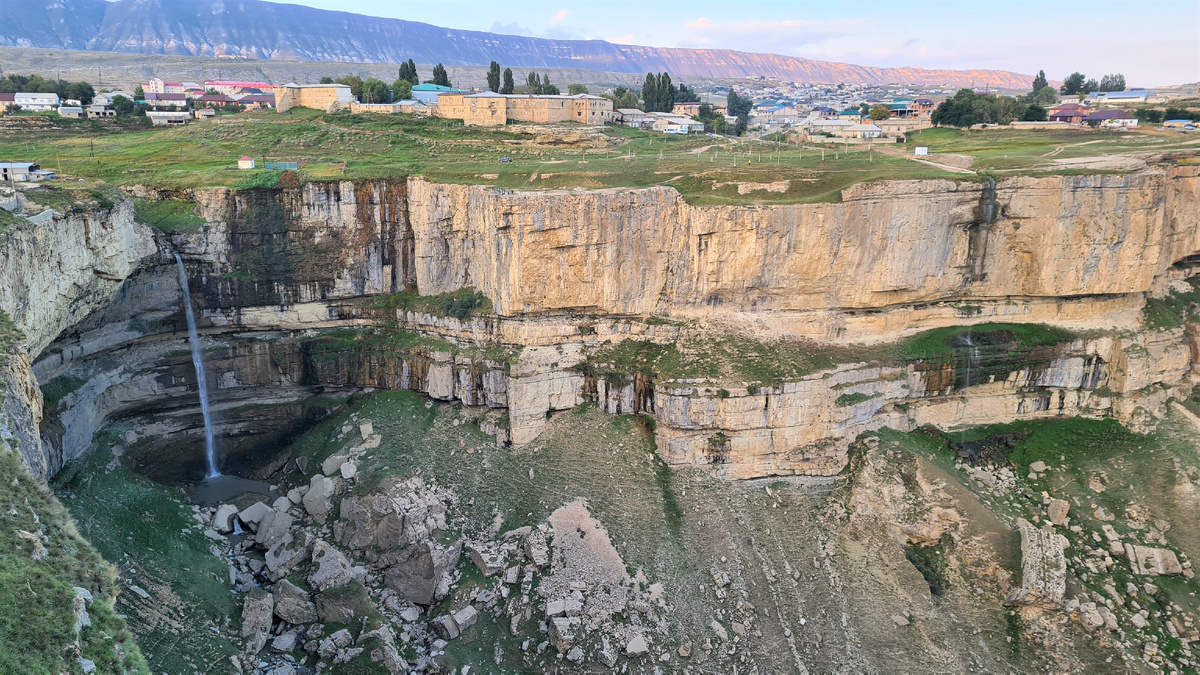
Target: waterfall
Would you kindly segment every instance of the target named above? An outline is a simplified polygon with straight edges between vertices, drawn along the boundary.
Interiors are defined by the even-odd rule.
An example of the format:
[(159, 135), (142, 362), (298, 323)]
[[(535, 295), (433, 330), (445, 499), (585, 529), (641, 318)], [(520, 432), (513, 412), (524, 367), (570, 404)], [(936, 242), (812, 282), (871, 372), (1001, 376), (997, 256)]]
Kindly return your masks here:
[(188, 287), (186, 271), (179, 254), (175, 253), (182, 291), (184, 307), (188, 329), (193, 364), (198, 382), (198, 388), (205, 431), (206, 471), (209, 478), (220, 475), (216, 462), (206, 379), (202, 358), (202, 353)]

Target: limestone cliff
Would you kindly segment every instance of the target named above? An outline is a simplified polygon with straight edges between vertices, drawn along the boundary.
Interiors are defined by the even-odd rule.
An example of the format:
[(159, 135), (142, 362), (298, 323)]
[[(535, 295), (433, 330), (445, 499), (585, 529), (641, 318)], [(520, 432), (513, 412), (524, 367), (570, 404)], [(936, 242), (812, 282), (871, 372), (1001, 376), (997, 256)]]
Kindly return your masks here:
[(134, 222), (132, 203), (124, 202), (109, 210), (69, 212), (45, 223), (19, 225), (9, 232), (0, 253), (0, 309), (9, 315), (23, 336), (8, 362), (3, 378), (9, 391), (0, 410), (0, 423), (7, 425), (33, 475), (44, 479), (59, 468), (42, 455), (37, 429), (42, 413), (41, 396), (30, 368), (31, 359), (43, 352), (59, 335), (89, 314), (107, 308), (123, 283), (137, 268), (142, 259), (157, 251), (149, 228)]
[[(210, 350), (210, 387), (232, 445), (253, 440), (255, 423), (284, 434), (306, 417), (298, 402), (321, 394), (365, 388), (415, 389), (437, 399), (507, 409), (512, 443), (536, 438), (549, 413), (593, 400), (612, 413), (642, 413), (655, 418), (659, 453), (672, 464), (703, 464), (728, 477), (839, 471), (849, 442), (866, 429), (1000, 422), (1024, 416), (1109, 415), (1139, 429), (1173, 396), (1185, 391), (1194, 359), (1185, 330), (1142, 331), (1142, 305), (1191, 275), (1200, 244), (1195, 216), (1200, 174), (1193, 166), (1128, 175), (1024, 177), (991, 184), (937, 180), (864, 184), (847, 189), (838, 203), (760, 207), (690, 206), (671, 188), (551, 192), (433, 184), (424, 180), (321, 183), (267, 190), (196, 189), (182, 194), (138, 194), (193, 200), (207, 224), (202, 232), (172, 236), (189, 267), (190, 288)], [(151, 265), (134, 274), (111, 307), (80, 322), (81, 311), (58, 320), (77, 329), (41, 353), (34, 370), (41, 384), (66, 374), (86, 383), (62, 401), (43, 435), (60, 460), (79, 454), (106, 420), (165, 409), (134, 441), (198, 431), (175, 294), (169, 271)], [(987, 371), (971, 373), (970, 356), (935, 362), (841, 363), (780, 382), (665, 378), (641, 371), (626, 379), (595, 375), (589, 365), (597, 349), (629, 339), (669, 345), (710, 330), (739, 331), (765, 341), (803, 337), (830, 343), (886, 343), (927, 328), (987, 322), (1037, 322), (1093, 331), (1083, 338), (1029, 352), (1005, 342)], [(425, 297), (476, 288), (490, 299), (493, 311), (465, 320), (381, 302), (378, 297), (408, 288)], [(288, 411), (266, 421), (260, 410), (268, 403)]]

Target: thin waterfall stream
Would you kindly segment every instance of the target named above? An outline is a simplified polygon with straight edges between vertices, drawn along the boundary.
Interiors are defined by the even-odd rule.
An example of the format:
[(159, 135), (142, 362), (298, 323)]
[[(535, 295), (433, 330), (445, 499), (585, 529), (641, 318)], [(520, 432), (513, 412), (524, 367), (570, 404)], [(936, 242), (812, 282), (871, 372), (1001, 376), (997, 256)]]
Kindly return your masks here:
[(206, 473), (206, 477), (211, 478), (220, 475), (216, 462), (212, 426), (206, 380), (202, 357), (202, 352), (189, 292), (185, 267), (179, 254), (174, 254), (177, 265), (182, 289), (183, 301), (188, 329), (193, 364), (198, 382), (198, 388), (205, 431)]

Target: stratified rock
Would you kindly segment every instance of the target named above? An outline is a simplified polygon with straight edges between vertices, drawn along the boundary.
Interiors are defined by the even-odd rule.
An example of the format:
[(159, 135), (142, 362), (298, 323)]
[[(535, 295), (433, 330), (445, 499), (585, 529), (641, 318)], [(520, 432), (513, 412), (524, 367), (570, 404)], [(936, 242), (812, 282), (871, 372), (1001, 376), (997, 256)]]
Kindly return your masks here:
[(212, 520), (212, 526), (217, 532), (224, 533), (228, 533), (233, 531), (233, 519), (238, 513), (238, 509), (235, 505), (229, 504), (223, 504), (217, 508)]
[(555, 617), (548, 622), (550, 644), (555, 647), (559, 653), (565, 654), (576, 644), (577, 636), (581, 626), (581, 620), (577, 617)]
[(255, 538), (259, 545), (266, 549), (270, 549), (282, 541), (289, 533), (295, 520), (289, 513), (270, 509), (260, 521)]
[(352, 566), (346, 556), (329, 544), (318, 539), (313, 547), (311, 557), (317, 568), (310, 573), (308, 579), (310, 587), (317, 591), (322, 591), (347, 584), (353, 579)]
[(1025, 605), (1056, 609), (1061, 607), (1066, 587), (1066, 562), (1064, 550), (1068, 543), (1065, 537), (1056, 533), (1038, 529), (1022, 519), (1017, 522), (1022, 541), (1022, 586), (1010, 593), (1005, 604), (1010, 606)]
[(289, 574), (301, 564), (308, 560), (310, 555), (312, 537), (305, 530), (298, 530), (286, 535), (266, 552), (265, 561), (268, 579), (277, 580), (281, 579)]
[(315, 475), (311, 479), (309, 489), (302, 499), (305, 509), (313, 520), (319, 523), (324, 523), (332, 510), (332, 499), (334, 491), (334, 484), (332, 479), (319, 475)]
[(256, 503), (242, 510), (238, 515), (239, 519), (253, 531), (257, 530), (260, 522), (272, 509), (263, 502), (256, 502)]
[(315, 595), (315, 604), (318, 617), (321, 621), (327, 623), (348, 624), (362, 617), (368, 616), (372, 608), (371, 600), (364, 586), (355, 579), (346, 584), (331, 588)]
[(453, 614), (454, 619), (460, 631), (465, 631), (477, 622), (478, 617), (478, 613), (473, 606), (468, 605)]
[(438, 599), (444, 577), (457, 566), (461, 553), (461, 544), (443, 549), (432, 542), (426, 541), (390, 553), (376, 562), (389, 565), (384, 572), (385, 584), (406, 601), (422, 605), (429, 605)]
[(242, 635), (246, 642), (246, 652), (253, 654), (259, 652), (265, 645), (271, 631), (273, 611), (273, 600), (272, 595), (261, 589), (255, 588), (248, 593), (243, 605), (243, 614)]
[(308, 593), (285, 578), (276, 584), (273, 591), (274, 599), (274, 614), (284, 621), (291, 624), (304, 624), (313, 622), (317, 620), (317, 614), (316, 607)]
[(1125, 544), (1125, 552), (1135, 574), (1172, 576), (1183, 574), (1183, 570), (1174, 552), (1168, 549), (1147, 547), (1138, 545)]
[(1069, 502), (1059, 499), (1051, 498), (1047, 507), (1047, 516), (1053, 525), (1062, 525), (1066, 522), (1070, 506)]
[(539, 530), (534, 529), (530, 534), (526, 542), (526, 553), (529, 559), (535, 568), (541, 569), (549, 565), (550, 559), (550, 551), (545, 534)]

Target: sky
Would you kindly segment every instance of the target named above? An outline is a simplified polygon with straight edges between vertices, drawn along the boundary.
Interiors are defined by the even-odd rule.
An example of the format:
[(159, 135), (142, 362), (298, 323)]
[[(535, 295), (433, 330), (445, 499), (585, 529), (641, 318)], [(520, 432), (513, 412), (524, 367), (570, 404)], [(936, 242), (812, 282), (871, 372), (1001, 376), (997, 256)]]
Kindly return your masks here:
[(1032, 75), (1042, 68), (1051, 80), (1060, 80), (1075, 70), (1097, 79), (1108, 73), (1123, 73), (1130, 87), (1151, 87), (1200, 81), (1200, 0), (1096, 0), (1066, 3), (1047, 0), (1010, 0), (987, 2), (972, 0), (860, 0), (848, 1), (770, 0), (602, 0), (590, 3), (536, 0), (284, 0), (294, 4), (417, 21), (454, 28), (563, 39), (601, 39), (613, 42), (661, 47), (726, 48), (876, 66), (1008, 70)]

